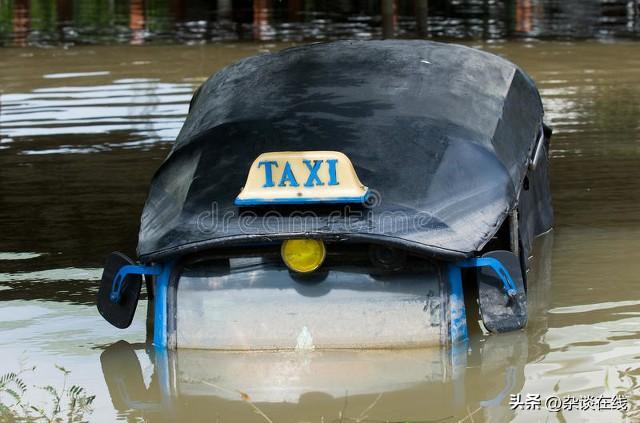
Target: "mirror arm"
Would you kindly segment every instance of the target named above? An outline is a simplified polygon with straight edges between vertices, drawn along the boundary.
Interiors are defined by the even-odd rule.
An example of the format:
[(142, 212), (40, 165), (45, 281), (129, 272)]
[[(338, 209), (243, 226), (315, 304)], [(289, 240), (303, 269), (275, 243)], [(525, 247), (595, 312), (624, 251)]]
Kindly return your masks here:
[(162, 266), (158, 265), (149, 266), (141, 265), (127, 265), (120, 268), (114, 278), (110, 295), (110, 301), (114, 303), (120, 302), (122, 289), (124, 287), (127, 276), (132, 275), (159, 275), (162, 270)]
[(503, 285), (503, 289), (510, 298), (514, 298), (517, 293), (517, 288), (508, 270), (504, 267), (500, 261), (494, 258), (485, 257), (483, 258), (471, 258), (459, 261), (455, 263), (456, 266), (461, 268), (484, 267), (489, 267), (493, 269), (500, 278)]

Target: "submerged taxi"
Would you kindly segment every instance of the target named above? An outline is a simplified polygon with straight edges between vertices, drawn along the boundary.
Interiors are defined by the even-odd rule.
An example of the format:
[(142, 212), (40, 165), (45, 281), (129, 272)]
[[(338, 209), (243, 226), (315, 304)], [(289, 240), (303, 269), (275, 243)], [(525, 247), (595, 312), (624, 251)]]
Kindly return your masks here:
[(526, 273), (533, 239), (551, 228), (553, 222), (548, 173), (549, 128), (543, 123), (543, 108), (535, 84), (521, 69), (500, 57), (464, 46), (422, 41), (345, 41), (310, 45), (244, 59), (217, 72), (196, 91), (183, 127), (169, 156), (155, 174), (141, 220), (137, 263), (118, 252), (108, 257), (98, 295), (98, 309), (105, 319), (120, 329), (130, 326), (144, 280), (149, 300), (149, 320), (156, 348), (197, 348), (231, 350), (259, 350), (417, 347), (456, 343), (467, 339), (466, 301), (477, 299), (480, 317), (487, 330), (495, 333), (523, 329), (527, 321)]

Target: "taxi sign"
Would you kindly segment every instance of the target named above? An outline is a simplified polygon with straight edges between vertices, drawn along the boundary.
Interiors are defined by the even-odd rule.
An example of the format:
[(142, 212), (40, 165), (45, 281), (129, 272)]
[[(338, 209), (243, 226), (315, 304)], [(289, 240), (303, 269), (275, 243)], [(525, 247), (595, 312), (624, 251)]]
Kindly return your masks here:
[(246, 183), (235, 200), (235, 204), (239, 206), (248, 206), (272, 204), (337, 203), (362, 203), (366, 200), (368, 188), (361, 183), (349, 158), (341, 152), (331, 151), (304, 151), (302, 152), (270, 152), (259, 155), (253, 163), (249, 171)]

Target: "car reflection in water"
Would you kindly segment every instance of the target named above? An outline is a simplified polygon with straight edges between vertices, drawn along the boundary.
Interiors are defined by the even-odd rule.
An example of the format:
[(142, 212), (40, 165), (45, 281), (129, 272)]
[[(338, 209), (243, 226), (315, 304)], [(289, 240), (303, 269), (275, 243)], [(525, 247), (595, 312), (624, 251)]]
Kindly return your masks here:
[[(122, 415), (154, 421), (186, 421), (197, 416), (218, 416), (220, 421), (246, 421), (252, 417), (258, 421), (320, 421), (321, 417), (333, 419), (337, 416), (354, 419), (374, 416), (392, 421), (411, 418), (404, 413), (420, 413), (420, 421), (424, 421), (425, 413), (436, 420), (481, 413), (490, 421), (504, 421), (515, 413), (508, 406), (510, 394), (519, 393), (525, 384), (525, 363), (535, 361), (545, 351), (529, 351), (528, 344), (536, 345), (546, 331), (545, 309), (550, 285), (553, 233), (548, 233), (537, 240), (529, 274), (528, 295), (531, 313), (527, 330), (488, 336), (481, 334), (479, 326), (468, 342), (449, 348), (394, 350), (337, 350), (333, 351), (233, 352), (187, 349), (170, 350), (156, 349), (150, 344), (130, 344), (125, 341), (116, 342), (105, 349), (100, 358), (104, 376), (114, 408)], [(479, 391), (465, 385), (465, 377), (485, 380), (486, 389)], [(464, 404), (478, 403), (478, 410), (469, 410)], [(424, 403), (424, 407), (415, 407), (416, 401)], [(232, 418), (220, 416), (221, 409)]]

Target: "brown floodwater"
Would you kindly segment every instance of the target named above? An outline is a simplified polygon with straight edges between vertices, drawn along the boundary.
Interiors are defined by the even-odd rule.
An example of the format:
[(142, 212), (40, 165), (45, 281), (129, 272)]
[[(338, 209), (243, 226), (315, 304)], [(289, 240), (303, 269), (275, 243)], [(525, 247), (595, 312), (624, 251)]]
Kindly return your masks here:
[[(532, 313), (528, 327), (522, 332), (493, 336), (473, 333), (467, 350), (438, 350), (287, 353), (214, 353), (198, 351), (159, 353), (145, 345), (145, 300), (141, 304), (131, 329), (120, 332), (100, 318), (93, 303), (103, 260), (110, 251), (120, 250), (134, 256), (140, 214), (151, 176), (167, 154), (184, 118), (193, 88), (218, 69), (244, 56), (281, 49), (292, 44), (240, 42), (186, 46), (91, 46), (1, 49), (0, 59), (0, 373), (37, 366), (23, 375), (30, 385), (61, 385), (62, 377), (55, 364), (70, 370), (69, 380), (96, 395), (90, 421), (218, 421), (222, 422), (437, 421), (615, 421), (640, 418), (640, 178), (640, 45), (630, 41), (546, 41), (524, 40), (467, 43), (504, 56), (523, 67), (536, 80), (544, 101), (547, 122), (555, 129), (551, 147), (552, 188), (556, 218), (555, 230), (537, 242), (530, 276)], [(615, 411), (561, 412), (510, 410), (510, 393), (570, 396), (625, 393), (631, 406), (625, 414)], [(31, 390), (34, 404), (47, 399), (39, 390)]]

